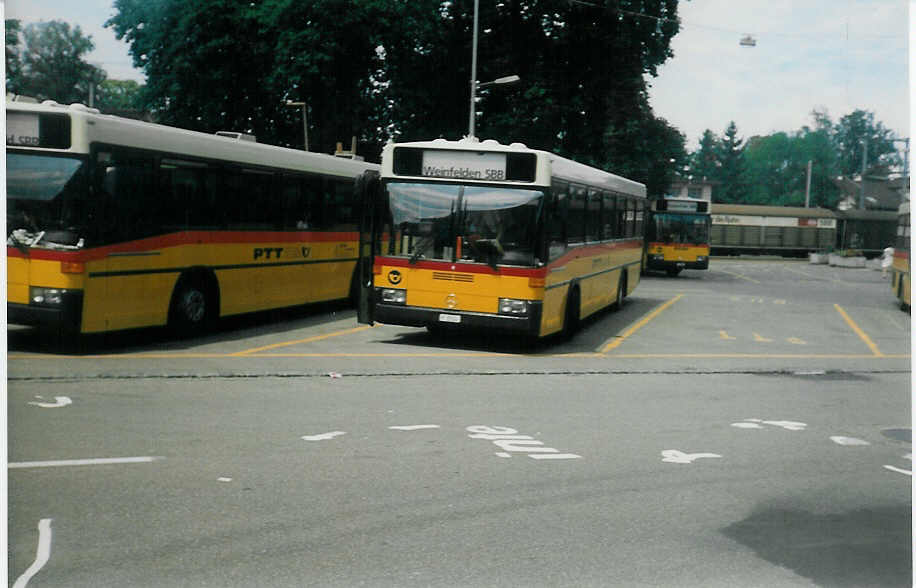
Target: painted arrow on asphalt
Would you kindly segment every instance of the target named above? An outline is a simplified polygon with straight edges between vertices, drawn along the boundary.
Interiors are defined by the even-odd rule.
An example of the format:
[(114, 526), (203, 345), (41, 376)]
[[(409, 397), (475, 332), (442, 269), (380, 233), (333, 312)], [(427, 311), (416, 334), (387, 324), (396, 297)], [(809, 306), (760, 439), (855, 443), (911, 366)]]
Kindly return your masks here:
[[(68, 397), (64, 396), (55, 396), (55, 403), (43, 402), (29, 402), (29, 404), (45, 408), (54, 408), (66, 406), (72, 404), (72, 400)], [(41, 398), (40, 396), (35, 398)]]

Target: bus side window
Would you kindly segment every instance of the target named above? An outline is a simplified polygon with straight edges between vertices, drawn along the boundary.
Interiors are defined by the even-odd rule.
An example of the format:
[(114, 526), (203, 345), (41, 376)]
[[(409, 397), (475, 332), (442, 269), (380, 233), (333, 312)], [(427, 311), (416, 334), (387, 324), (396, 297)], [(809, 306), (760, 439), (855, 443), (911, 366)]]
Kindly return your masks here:
[(640, 238), (644, 237), (645, 226), (644, 222), (645, 214), (646, 207), (645, 202), (640, 200), (641, 201), (637, 201), (636, 216), (636, 231), (635, 235)]
[(571, 186), (568, 209), (567, 235), (569, 244), (580, 244), (584, 242), (585, 236), (586, 190), (583, 188)]
[(615, 199), (613, 195), (606, 193), (602, 195), (603, 202), (602, 211), (603, 239), (608, 240), (616, 238), (618, 236), (615, 228)]
[(307, 210), (303, 199), (300, 194), (300, 184), (298, 176), (286, 175), (280, 176), (280, 184), (279, 195), (281, 216), (279, 224), (279, 228), (286, 230), (301, 230), (309, 228)]
[(552, 195), (547, 225), (548, 237), (548, 260), (554, 260), (562, 256), (566, 252), (567, 237), (566, 233), (567, 219), (567, 207), (568, 201), (567, 192), (568, 186), (565, 184), (555, 183), (552, 189)]
[(627, 237), (626, 230), (627, 198), (623, 196), (617, 196), (615, 210), (616, 211), (615, 232), (618, 237)]
[(594, 190), (589, 190), (587, 198), (586, 231), (586, 241), (592, 242), (600, 240), (601, 222), (601, 193)]
[(329, 227), (333, 230), (351, 231), (356, 230), (357, 226), (356, 212), (354, 204), (353, 187), (353, 181), (349, 179), (329, 178), (324, 181), (327, 193), (326, 207), (329, 217)]
[(299, 178), (299, 189), (304, 209), (305, 222), (309, 230), (315, 230), (326, 229), (328, 225), (325, 219), (324, 208), (325, 196), (324, 191), (324, 187), (322, 178), (316, 175), (304, 175)]
[(149, 204), (157, 202), (157, 197), (154, 170), (155, 161), (152, 157), (126, 150), (119, 150), (112, 153), (104, 163), (100, 163), (98, 168), (97, 186), (101, 201), (100, 206), (101, 218), (97, 219), (99, 232), (103, 242), (114, 242), (134, 239), (149, 236), (158, 233), (161, 217), (149, 209)]
[(281, 213), (277, 208), (272, 198), (274, 189), (274, 174), (258, 170), (245, 169), (241, 174), (242, 190), (242, 201), (244, 213), (243, 224), (245, 228), (259, 230), (270, 230), (276, 228), (277, 224), (275, 220)]

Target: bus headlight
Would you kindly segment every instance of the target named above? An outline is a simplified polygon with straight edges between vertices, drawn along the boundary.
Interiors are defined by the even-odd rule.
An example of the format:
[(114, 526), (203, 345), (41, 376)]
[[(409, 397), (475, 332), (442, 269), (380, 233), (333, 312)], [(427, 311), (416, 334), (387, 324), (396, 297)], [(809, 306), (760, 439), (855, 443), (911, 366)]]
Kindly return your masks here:
[(70, 290), (59, 288), (33, 287), (29, 288), (29, 296), (30, 304), (39, 306), (60, 307), (63, 303), (64, 297)]
[(406, 289), (401, 289), (385, 288), (381, 290), (381, 301), (385, 303), (398, 304), (406, 304)]
[(519, 316), (527, 315), (529, 310), (529, 301), (520, 299), (500, 298), (499, 301), (499, 314)]

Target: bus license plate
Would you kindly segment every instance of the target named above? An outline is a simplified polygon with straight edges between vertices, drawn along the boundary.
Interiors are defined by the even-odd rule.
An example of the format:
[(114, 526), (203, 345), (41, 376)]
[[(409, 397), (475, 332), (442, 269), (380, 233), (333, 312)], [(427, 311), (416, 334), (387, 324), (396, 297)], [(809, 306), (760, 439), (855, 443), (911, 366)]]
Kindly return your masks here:
[(461, 316), (452, 314), (439, 314), (439, 322), (457, 323), (461, 323)]

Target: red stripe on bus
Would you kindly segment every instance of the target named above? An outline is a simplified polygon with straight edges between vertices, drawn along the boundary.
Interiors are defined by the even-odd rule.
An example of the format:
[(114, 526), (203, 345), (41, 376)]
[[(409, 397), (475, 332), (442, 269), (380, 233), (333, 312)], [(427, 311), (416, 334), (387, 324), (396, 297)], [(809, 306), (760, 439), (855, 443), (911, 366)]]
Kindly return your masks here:
[(650, 247), (667, 247), (671, 246), (676, 247), (709, 247), (709, 244), (678, 243), (664, 242), (651, 242), (647, 245)]
[(349, 241), (358, 241), (358, 232), (276, 231), (186, 231), (106, 246), (75, 251), (63, 251), (35, 248), (31, 248), (25, 253), (13, 246), (8, 246), (7, 253), (8, 257), (27, 258), (45, 260), (61, 260), (85, 262), (104, 258), (114, 253), (138, 253), (170, 247), (193, 244), (273, 243), (283, 242), (296, 243), (307, 243)]
[(475, 263), (421, 260), (411, 263), (408, 258), (375, 256), (375, 266), (384, 265), (398, 267), (414, 267), (420, 269), (455, 271), (470, 273), (527, 277), (546, 277), (548, 270), (555, 267), (561, 266), (577, 258), (598, 255), (614, 250), (627, 249), (641, 249), (643, 243), (639, 240), (613, 242), (578, 247), (571, 250), (545, 267), (537, 268), (520, 268), (508, 266), (499, 266), (497, 271), (487, 265)]

